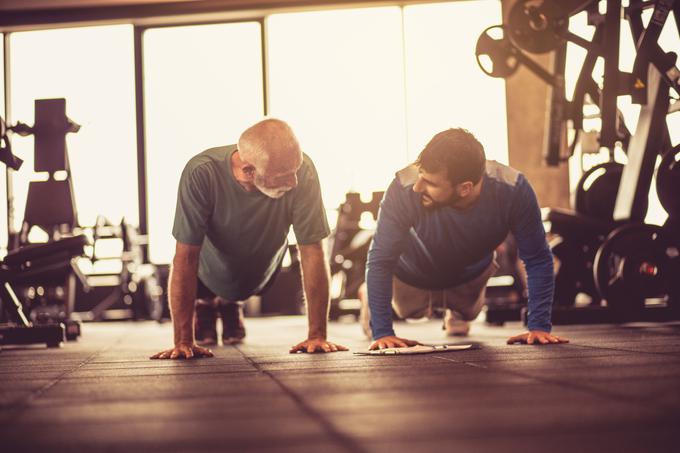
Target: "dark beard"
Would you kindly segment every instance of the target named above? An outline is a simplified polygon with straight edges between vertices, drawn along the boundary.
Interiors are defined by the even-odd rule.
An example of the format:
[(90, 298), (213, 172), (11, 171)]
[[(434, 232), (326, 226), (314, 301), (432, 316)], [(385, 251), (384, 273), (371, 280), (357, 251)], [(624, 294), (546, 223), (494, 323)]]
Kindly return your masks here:
[[(423, 194), (421, 194), (421, 203), (426, 210), (431, 211), (437, 210), (442, 208), (449, 207), (455, 208), (455, 205), (462, 197), (454, 192), (447, 200), (440, 202), (436, 201), (429, 197)], [(432, 203), (429, 205), (425, 205), (422, 201), (425, 197)]]

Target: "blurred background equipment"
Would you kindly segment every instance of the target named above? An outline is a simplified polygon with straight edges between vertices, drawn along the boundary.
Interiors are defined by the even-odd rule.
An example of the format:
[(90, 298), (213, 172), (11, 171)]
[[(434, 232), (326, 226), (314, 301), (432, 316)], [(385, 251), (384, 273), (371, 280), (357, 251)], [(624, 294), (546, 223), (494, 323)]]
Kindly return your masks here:
[[(2, 308), (0, 319), (5, 322), (0, 328), (0, 344), (21, 344), (44, 343), (50, 347), (58, 346), (68, 337), (72, 339), (77, 337), (80, 332), (78, 324), (70, 320), (71, 299), (65, 294), (65, 286), (72, 282), (69, 278), (74, 270), (72, 258), (81, 253), (86, 241), (83, 237), (57, 238), (47, 245), (27, 245), (7, 255), (0, 264), (0, 304)], [(26, 135), (32, 133), (34, 129), (20, 123), (9, 128), (0, 117), (0, 160), (9, 168), (15, 171), (21, 168), (23, 161), (12, 154), (11, 145), (8, 133), (12, 131)], [(40, 283), (34, 290), (33, 296), (39, 296), (43, 302), (47, 292), (52, 297), (58, 299), (60, 303), (51, 306), (46, 310), (35, 310), (36, 306), (30, 307), (29, 316), (26, 315), (25, 306), (16, 294), (16, 289), (27, 281)], [(43, 104), (46, 109), (41, 109), (41, 122), (36, 124), (49, 131), (48, 107)], [(35, 219), (46, 221), (37, 214)]]
[(384, 192), (373, 192), (368, 202), (362, 201), (360, 193), (348, 192), (343, 203), (338, 208), (337, 222), (329, 242), (330, 246), (331, 297), (330, 318), (335, 320), (345, 315), (359, 316), (360, 304), (358, 290), (365, 281), (366, 262), (368, 250), (375, 231), (379, 208)]
[[(15, 298), (32, 326), (63, 326), (67, 340), (75, 340), (80, 334), (80, 321), (98, 321), (108, 319), (161, 319), (164, 311), (163, 290), (157, 282), (155, 266), (143, 261), (140, 246), (143, 241), (132, 226), (123, 220), (120, 225), (112, 225), (102, 216), (98, 217), (95, 225), (88, 227), (79, 226), (68, 153), (66, 145), (66, 134), (79, 132), (80, 127), (66, 116), (66, 99), (43, 99), (35, 101), (35, 123), (32, 127), (22, 123), (2, 129), (24, 136), (34, 135), (34, 180), (30, 181), (21, 229), (17, 232), (9, 230), (8, 253), (3, 260), (4, 278), (13, 287), (13, 295), (6, 303), (13, 306)], [(12, 156), (8, 137), (4, 136), (2, 141), (8, 145), (1, 153), (11, 167), (18, 167), (16, 158)], [(110, 241), (118, 243), (117, 251), (115, 244), (112, 251)]]
[[(76, 279), (83, 277), (75, 258), (83, 253), (83, 247), (89, 242), (85, 236), (74, 231), (77, 220), (66, 142), (66, 134), (79, 132), (80, 127), (66, 116), (66, 99), (35, 100), (35, 124), (31, 127), (21, 123), (7, 129), (23, 136), (34, 135), (34, 171), (43, 177), (30, 181), (21, 230), (9, 236), (8, 253), (3, 262), (11, 273), (8, 278), (17, 296), (33, 325), (65, 325), (67, 339), (74, 340), (80, 335), (80, 323), (73, 317)], [(46, 240), (37, 242), (33, 240), (35, 230), (40, 230)]]
[[(556, 288), (553, 324), (567, 323), (680, 319), (677, 278), (680, 273), (680, 243), (677, 207), (678, 186), (677, 151), (672, 145), (666, 117), (677, 111), (680, 71), (676, 66), (677, 53), (663, 51), (657, 41), (668, 17), (672, 12), (680, 35), (680, 3), (664, 0), (644, 2), (633, 0), (624, 8), (620, 0), (586, 1), (520, 0), (513, 5), (504, 24), (488, 28), (479, 38), (476, 52), (478, 63), (487, 76), (508, 78), (514, 75), (520, 66), (524, 66), (548, 84), (551, 90), (550, 105), (546, 119), (544, 158), (547, 165), (556, 165), (572, 156), (578, 146), (582, 156), (603, 149), (608, 151), (608, 161), (593, 166), (582, 174), (576, 186), (571, 210), (549, 209), (544, 211), (551, 238), (550, 242), (556, 261)], [(586, 50), (586, 54), (570, 100), (565, 95), (565, 67), (567, 42)], [(631, 73), (619, 70), (622, 15), (635, 41), (635, 58)], [(663, 226), (645, 224), (650, 190), (655, 190), (668, 216)], [(629, 131), (619, 108), (619, 97), (628, 95), (640, 107), (637, 125), (633, 132)], [(586, 12), (588, 23), (596, 29), (590, 41), (569, 30), (569, 17)], [(547, 71), (527, 54), (554, 52), (552, 72)], [(584, 119), (599, 119), (599, 130), (584, 130)], [(601, 83), (596, 82), (595, 66), (598, 59), (605, 63)], [(499, 309), (486, 314), (514, 319), (516, 314)], [(652, 19), (644, 23), (642, 12), (653, 8)], [(571, 143), (565, 147), (567, 136), (573, 137)], [(651, 186), (656, 174), (656, 187)], [(624, 158), (617, 160), (621, 150)]]

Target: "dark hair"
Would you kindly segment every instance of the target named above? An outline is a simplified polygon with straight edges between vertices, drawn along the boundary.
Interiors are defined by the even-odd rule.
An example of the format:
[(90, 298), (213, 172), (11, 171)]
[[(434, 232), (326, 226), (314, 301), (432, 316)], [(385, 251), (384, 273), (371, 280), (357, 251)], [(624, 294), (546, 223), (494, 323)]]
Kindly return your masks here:
[(451, 128), (435, 135), (421, 152), (416, 161), (416, 165), (431, 173), (438, 173), (446, 169), (448, 179), (454, 185), (467, 181), (477, 184), (484, 173), (486, 160), (483, 145), (468, 131), (461, 128)]

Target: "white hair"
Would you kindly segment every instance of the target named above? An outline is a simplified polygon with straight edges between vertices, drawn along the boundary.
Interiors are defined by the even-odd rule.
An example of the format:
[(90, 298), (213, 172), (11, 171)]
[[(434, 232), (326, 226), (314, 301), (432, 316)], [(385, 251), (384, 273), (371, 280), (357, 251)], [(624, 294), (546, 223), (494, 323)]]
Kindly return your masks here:
[(290, 126), (284, 121), (273, 118), (268, 118), (257, 123), (245, 130), (241, 135), (238, 141), (238, 149), (243, 159), (259, 169), (265, 169), (269, 167), (276, 167), (300, 156), (301, 152), (299, 143)]

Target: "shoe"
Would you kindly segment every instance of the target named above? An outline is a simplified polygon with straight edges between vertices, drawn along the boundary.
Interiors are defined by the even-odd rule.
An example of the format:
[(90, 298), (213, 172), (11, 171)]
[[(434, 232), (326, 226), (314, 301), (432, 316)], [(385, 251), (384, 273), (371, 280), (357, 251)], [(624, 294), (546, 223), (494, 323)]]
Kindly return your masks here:
[(194, 325), (195, 329), (195, 340), (198, 345), (203, 346), (217, 345), (217, 309), (214, 304), (210, 301), (198, 299), (196, 303), (195, 314), (195, 321)]
[(470, 322), (462, 319), (462, 317), (455, 312), (449, 309), (447, 309), (445, 313), (444, 322), (444, 328), (448, 336), (468, 336), (470, 329)]
[(367, 299), (366, 288), (363, 284), (359, 291), (359, 299), (361, 303), (360, 307), (359, 318), (358, 320), (363, 332), (367, 339), (372, 340), (372, 333), (370, 325), (370, 310), (368, 306)]
[(220, 314), (222, 318), (222, 340), (224, 345), (235, 344), (241, 343), (245, 337), (246, 333), (243, 318), (243, 311), (242, 304), (231, 302), (220, 303), (219, 308)]

